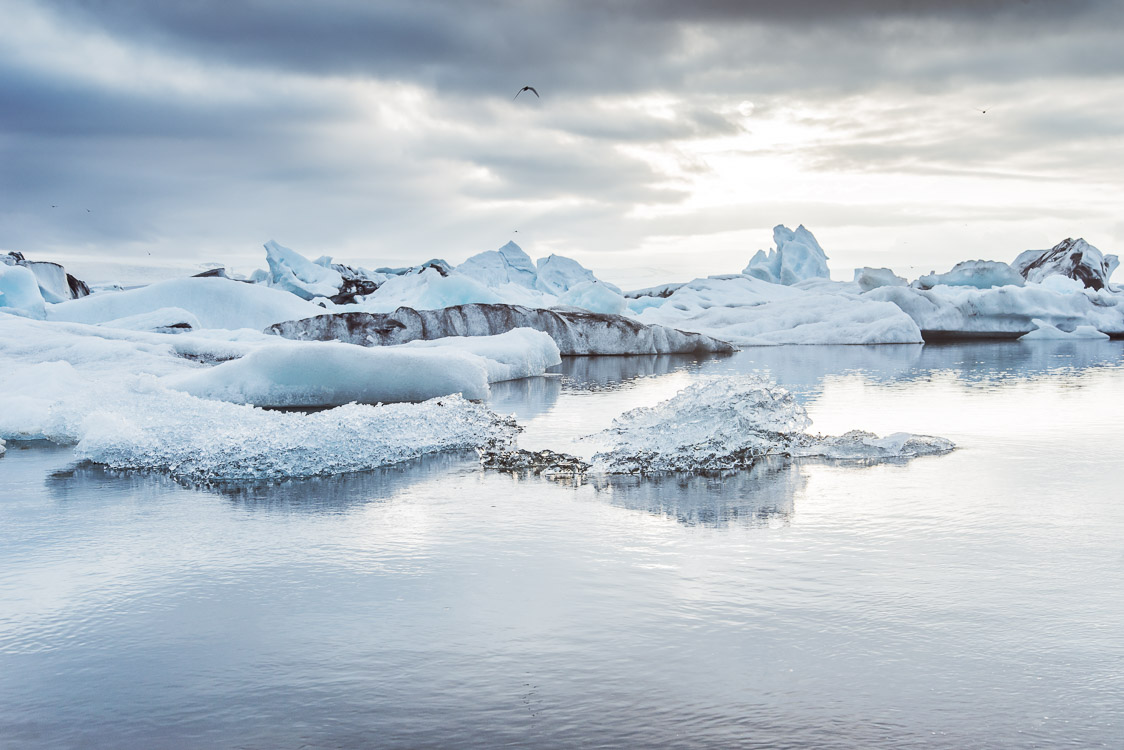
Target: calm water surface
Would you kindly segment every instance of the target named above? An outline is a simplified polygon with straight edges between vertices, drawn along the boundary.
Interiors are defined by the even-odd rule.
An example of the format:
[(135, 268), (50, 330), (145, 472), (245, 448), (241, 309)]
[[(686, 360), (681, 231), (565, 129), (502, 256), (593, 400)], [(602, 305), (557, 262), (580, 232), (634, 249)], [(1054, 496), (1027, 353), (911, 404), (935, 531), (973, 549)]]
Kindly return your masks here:
[(473, 456), (444, 455), (376, 472), (260, 486), (186, 487), (164, 477), (121, 474), (74, 463), (70, 449), (13, 442), (0, 462), (0, 748), (427, 747), (1124, 748), (1124, 343), (1011, 343), (948, 346), (771, 348), (706, 361), (669, 357), (572, 359), (556, 375), (494, 386), (494, 407), (519, 416), (526, 446), (581, 450), (575, 438), (606, 426), (624, 409), (656, 403), (699, 377), (761, 371), (797, 393), (822, 433), (907, 431), (948, 436), (961, 446), (951, 455), (892, 465), (766, 464), (729, 478), (590, 479), (580, 484), (481, 473)]

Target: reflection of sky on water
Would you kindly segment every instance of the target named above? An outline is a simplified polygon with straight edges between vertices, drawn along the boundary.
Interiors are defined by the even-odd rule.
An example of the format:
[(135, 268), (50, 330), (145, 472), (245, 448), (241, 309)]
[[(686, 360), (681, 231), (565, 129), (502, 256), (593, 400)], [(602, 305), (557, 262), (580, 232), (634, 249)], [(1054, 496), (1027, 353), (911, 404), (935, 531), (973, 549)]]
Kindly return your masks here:
[(595, 477), (569, 484), (479, 471), (472, 455), (437, 456), (372, 472), (269, 484), (184, 486), (164, 477), (73, 464), (71, 449), (13, 443), (0, 462), (0, 739), (18, 747), (385, 747), (610, 746), (894, 748), (899, 747), (1112, 747), (1124, 722), (1123, 648), (1114, 625), (1124, 619), (1124, 506), (1118, 500), (1124, 462), (1121, 343), (1062, 343), (905, 347), (772, 347), (699, 362), (579, 362), (555, 376), (496, 386), (494, 402), (525, 416), (530, 438), (552, 441), (592, 431), (628, 407), (655, 404), (701, 375), (762, 371), (801, 393), (820, 431), (901, 429), (947, 435), (961, 446), (952, 454), (892, 465), (770, 464), (724, 477)]

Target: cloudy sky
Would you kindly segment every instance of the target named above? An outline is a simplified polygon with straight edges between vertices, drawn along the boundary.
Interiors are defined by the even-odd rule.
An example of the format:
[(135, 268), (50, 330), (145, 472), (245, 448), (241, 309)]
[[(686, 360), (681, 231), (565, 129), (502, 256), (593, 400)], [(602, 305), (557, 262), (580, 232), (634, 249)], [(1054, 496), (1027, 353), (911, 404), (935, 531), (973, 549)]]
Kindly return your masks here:
[[(142, 0), (0, 0), (0, 247), (45, 259), (189, 265), (224, 261), (243, 273), (265, 264), (261, 243), (272, 238), (305, 254), (373, 267), (442, 257), (454, 262), (514, 239), (534, 257), (556, 252), (574, 257), (609, 279), (630, 285), (741, 270), (756, 249), (770, 247), (772, 226), (805, 224), (827, 250), (837, 279), (859, 265), (891, 266), (910, 277), (969, 258), (1011, 260), (1019, 252), (1080, 235), (1106, 252), (1124, 251), (1124, 13), (1119, 0), (578, 0), (442, 2), (427, 0), (199, 0), (159, 3)], [(542, 94), (511, 98), (525, 84)]]

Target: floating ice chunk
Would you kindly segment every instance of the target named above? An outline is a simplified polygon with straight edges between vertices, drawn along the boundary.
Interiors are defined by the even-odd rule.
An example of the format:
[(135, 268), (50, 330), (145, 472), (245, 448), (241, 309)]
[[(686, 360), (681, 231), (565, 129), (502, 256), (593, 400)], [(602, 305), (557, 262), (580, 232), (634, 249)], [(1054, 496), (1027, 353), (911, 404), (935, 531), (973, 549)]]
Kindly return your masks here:
[(806, 412), (788, 391), (759, 376), (722, 377), (693, 385), (655, 407), (634, 409), (618, 417), (611, 428), (587, 439), (608, 447), (593, 456), (593, 469), (607, 473), (712, 472), (747, 468), (768, 455), (873, 460), (899, 459), (947, 452), (955, 446), (943, 438), (898, 433), (882, 438), (867, 432), (853, 431), (839, 437), (812, 436), (804, 432), (811, 423)]
[(853, 282), (858, 285), (861, 292), (866, 292), (882, 286), (908, 286), (907, 280), (894, 274), (890, 268), (878, 268), (864, 267), (855, 270)]
[(46, 314), (46, 306), (35, 275), (30, 269), (19, 265), (0, 264), (0, 310), (43, 320)]
[(804, 408), (787, 392), (759, 376), (721, 378), (689, 386), (674, 397), (655, 406), (630, 410), (614, 420), (612, 427), (592, 439), (610, 443), (608, 449), (595, 454), (592, 461), (595, 470), (613, 473), (700, 472), (730, 470), (748, 467), (768, 453), (787, 452), (796, 436), (801, 435), (810, 423)]
[(1077, 293), (1060, 293), (1038, 283), (1030, 282), (1023, 287), (1007, 286), (988, 289), (941, 286), (928, 290), (898, 287), (881, 287), (863, 295), (867, 299), (893, 302), (914, 320), (927, 340), (958, 338), (1016, 338), (1034, 329), (1033, 319), (1039, 319), (1055, 327), (1073, 329), (1080, 325), (1088, 325), (1108, 334), (1124, 334), (1124, 296), (1101, 290), (1084, 289)]
[(118, 292), (102, 293), (50, 306), (48, 316), (50, 320), (96, 324), (147, 313), (167, 307), (179, 308), (193, 315), (202, 327), (227, 329), (250, 328), (258, 331), (276, 322), (324, 313), (322, 308), (277, 289), (220, 278), (199, 278), (191, 277), (160, 282), (149, 286)]
[(1037, 328), (1019, 337), (1019, 341), (1034, 340), (1072, 340), (1076, 339), (1095, 340), (1106, 340), (1110, 338), (1107, 334), (1101, 332), (1092, 326), (1084, 325), (1079, 325), (1071, 332), (1064, 331), (1040, 319), (1033, 319), (1032, 322)]
[(76, 456), (115, 468), (160, 470), (195, 480), (233, 480), (317, 476), (372, 469), (444, 450), (471, 450), (492, 441), (506, 439), (515, 428), (511, 420), (503, 420), (483, 406), (454, 395), (415, 404), (373, 406), (352, 404), (313, 414), (277, 412), (207, 400), (165, 390), (149, 380), (150, 394), (126, 409), (95, 411), (84, 422), (82, 438), (75, 450)]
[(753, 257), (743, 273), (768, 282), (787, 285), (814, 278), (830, 278), (830, 272), (827, 265), (828, 258), (810, 231), (801, 225), (794, 231), (782, 225), (777, 225), (773, 230), (775, 248), (767, 253), (760, 250)]
[(1103, 255), (1100, 250), (1092, 246), (1082, 239), (1067, 238), (1048, 250), (1028, 250), (1020, 254), (1011, 266), (1027, 280), (1040, 282), (1052, 275), (1061, 275), (1081, 281), (1084, 286), (1091, 289), (1098, 290), (1106, 288), (1113, 272), (1119, 263), (1116, 255)]
[(501, 334), (485, 336), (458, 336), (427, 340), (416, 340), (395, 348), (453, 349), (470, 353), (484, 359), (488, 373), (487, 379), (491, 383), (542, 375), (548, 368), (562, 363), (559, 349), (549, 334), (528, 328), (518, 328)]
[(687, 331), (695, 331), (741, 346), (793, 344), (854, 344), (921, 343), (921, 333), (914, 321), (897, 306), (858, 296), (812, 292), (770, 283), (743, 275), (731, 275), (695, 280), (678, 288), (659, 305), (649, 307), (635, 316), (640, 322), (668, 326)]
[(920, 277), (914, 282), (914, 286), (921, 289), (930, 289), (938, 285), (955, 286), (968, 286), (983, 289), (1012, 285), (1023, 286), (1026, 280), (1019, 273), (1006, 263), (996, 261), (970, 260), (957, 263), (950, 271), (942, 274), (932, 273)]
[(1043, 288), (1059, 294), (1078, 294), (1083, 293), (1086, 288), (1085, 284), (1080, 280), (1059, 274), (1045, 276), (1038, 284)]
[(944, 438), (899, 432), (881, 438), (873, 433), (854, 429), (838, 437), (809, 436), (797, 441), (790, 453), (795, 457), (811, 457), (847, 461), (874, 461), (912, 458), (931, 455), (938, 455), (952, 451), (956, 447), (952, 442)]
[(572, 287), (558, 298), (558, 305), (580, 308), (593, 312), (611, 315), (621, 315), (627, 308), (627, 302), (620, 292), (611, 286), (595, 280), (580, 283)]
[(531, 289), (536, 288), (537, 270), (530, 257), (515, 242), (509, 242), (498, 250), (482, 252), (469, 258), (460, 265), (453, 269), (452, 274), (469, 277), (487, 286), (499, 286), (510, 283), (516, 284)]
[(100, 323), (98, 325), (106, 327), (128, 330), (145, 331), (151, 331), (163, 333), (174, 333), (201, 328), (201, 324), (196, 316), (184, 309), (175, 307), (164, 307), (147, 313), (141, 313)]
[(328, 298), (338, 294), (343, 282), (342, 274), (329, 266), (318, 265), (296, 252), (271, 240), (265, 243), (269, 272), (268, 285), (289, 292), (307, 300), (319, 297)]
[(438, 349), (368, 348), (332, 342), (291, 342), (278, 339), (275, 344), (261, 347), (240, 358), (205, 369), (166, 378), (163, 382), (169, 387), (203, 398), (273, 407), (328, 406), (357, 402), (367, 403), (417, 401), (458, 392), (471, 399), (482, 399), (488, 396), (488, 367), (481, 357), (450, 347)]

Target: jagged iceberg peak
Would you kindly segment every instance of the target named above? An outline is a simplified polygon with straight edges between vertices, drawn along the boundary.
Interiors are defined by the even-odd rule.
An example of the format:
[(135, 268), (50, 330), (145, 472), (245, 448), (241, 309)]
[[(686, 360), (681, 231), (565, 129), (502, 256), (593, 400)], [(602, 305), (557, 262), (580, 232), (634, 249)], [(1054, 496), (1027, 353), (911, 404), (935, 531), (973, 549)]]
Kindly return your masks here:
[(983, 289), (1006, 286), (1024, 286), (1025, 281), (1022, 275), (1006, 263), (997, 261), (977, 260), (968, 260), (957, 263), (950, 271), (942, 274), (932, 273), (919, 277), (912, 285), (917, 289), (931, 289), (937, 285), (954, 286), (965, 286)]
[(1107, 288), (1112, 274), (1119, 262), (1116, 255), (1105, 255), (1098, 249), (1081, 238), (1067, 238), (1048, 250), (1027, 250), (1020, 254), (1011, 266), (1028, 281), (1039, 282), (1051, 275), (1061, 275), (1081, 281), (1088, 289), (1099, 290)]
[(299, 253), (270, 240), (264, 244), (269, 268), (268, 276), (265, 280), (269, 286), (288, 291), (304, 299), (310, 300), (317, 297), (330, 297), (337, 294), (343, 282), (343, 276), (332, 267), (310, 261)]
[(514, 242), (510, 241), (496, 251), (486, 251), (470, 257), (460, 265), (453, 269), (453, 273), (468, 276), (489, 286), (497, 286), (508, 283), (513, 283), (532, 289), (536, 288), (537, 271), (532, 259)]
[(820, 278), (831, 278), (827, 263), (828, 258), (811, 232), (801, 224), (793, 231), (782, 225), (777, 225), (773, 232), (775, 248), (767, 252), (759, 249), (742, 273), (773, 283), (791, 285), (806, 280)]
[[(48, 261), (28, 261), (23, 254), (18, 252), (10, 252), (6, 254), (0, 254), (0, 264), (27, 268), (34, 276), (40, 295), (45, 303), (56, 303), (83, 297), (90, 294), (90, 288), (85, 282), (68, 273), (62, 265)], [(5, 306), (1, 298), (0, 306)]]

